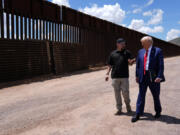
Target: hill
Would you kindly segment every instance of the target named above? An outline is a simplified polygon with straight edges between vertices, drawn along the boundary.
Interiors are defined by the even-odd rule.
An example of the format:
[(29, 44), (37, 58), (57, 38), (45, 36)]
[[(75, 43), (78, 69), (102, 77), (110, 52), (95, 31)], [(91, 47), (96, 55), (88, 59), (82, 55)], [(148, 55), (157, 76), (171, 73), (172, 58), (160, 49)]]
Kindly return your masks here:
[(169, 42), (176, 44), (180, 46), (180, 37), (177, 38), (170, 41)]

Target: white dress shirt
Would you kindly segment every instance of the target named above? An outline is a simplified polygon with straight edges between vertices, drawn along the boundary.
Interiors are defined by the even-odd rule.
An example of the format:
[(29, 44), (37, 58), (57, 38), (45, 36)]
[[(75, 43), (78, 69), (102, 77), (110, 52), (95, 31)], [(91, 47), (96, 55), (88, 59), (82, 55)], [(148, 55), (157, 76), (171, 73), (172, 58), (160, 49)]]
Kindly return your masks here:
[[(151, 45), (148, 50), (148, 54), (146, 64), (146, 70), (149, 70), (149, 65), (150, 59), (150, 55), (152, 47), (152, 45)], [(146, 53), (145, 52), (145, 54), (146, 54)]]

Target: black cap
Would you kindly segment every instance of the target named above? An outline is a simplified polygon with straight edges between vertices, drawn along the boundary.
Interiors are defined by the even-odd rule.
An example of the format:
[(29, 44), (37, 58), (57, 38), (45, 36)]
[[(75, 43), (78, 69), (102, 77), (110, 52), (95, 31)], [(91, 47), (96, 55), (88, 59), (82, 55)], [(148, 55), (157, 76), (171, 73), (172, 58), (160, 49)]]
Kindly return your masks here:
[(125, 43), (126, 42), (123, 38), (119, 38), (117, 41), (117, 43)]

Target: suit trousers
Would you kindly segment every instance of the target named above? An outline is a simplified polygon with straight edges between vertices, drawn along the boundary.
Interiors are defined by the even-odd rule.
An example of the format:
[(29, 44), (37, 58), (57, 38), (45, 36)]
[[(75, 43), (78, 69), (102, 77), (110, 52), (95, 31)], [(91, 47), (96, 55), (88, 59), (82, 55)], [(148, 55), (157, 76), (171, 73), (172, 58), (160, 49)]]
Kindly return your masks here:
[(143, 115), (144, 111), (145, 103), (145, 98), (147, 90), (148, 86), (149, 87), (153, 97), (154, 103), (154, 108), (156, 113), (160, 113), (162, 110), (160, 100), (160, 83), (151, 82), (150, 77), (150, 76), (149, 72), (145, 72), (147, 73), (143, 76), (143, 80), (140, 84), (139, 82), (139, 92), (137, 101), (136, 106), (136, 114)]

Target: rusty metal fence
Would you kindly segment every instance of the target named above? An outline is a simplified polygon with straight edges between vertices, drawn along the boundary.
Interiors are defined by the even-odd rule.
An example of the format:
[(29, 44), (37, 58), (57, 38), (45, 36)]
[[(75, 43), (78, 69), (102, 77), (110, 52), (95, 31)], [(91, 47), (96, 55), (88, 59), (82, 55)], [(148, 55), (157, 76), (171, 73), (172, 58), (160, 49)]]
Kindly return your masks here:
[[(129, 29), (107, 21), (91, 16), (82, 13), (64, 6), (60, 6), (44, 0), (0, 0), (0, 82), (28, 78), (34, 76), (51, 73), (60, 74), (67, 72), (73, 71), (88, 67), (90, 65), (105, 64), (109, 54), (115, 47), (116, 38), (122, 37), (127, 40), (127, 48), (131, 50), (135, 56), (139, 48), (141, 48), (139, 39), (146, 35), (130, 29)], [(154, 44), (162, 48), (166, 57), (178, 55), (180, 54), (180, 48), (170, 43), (154, 38)]]

